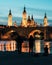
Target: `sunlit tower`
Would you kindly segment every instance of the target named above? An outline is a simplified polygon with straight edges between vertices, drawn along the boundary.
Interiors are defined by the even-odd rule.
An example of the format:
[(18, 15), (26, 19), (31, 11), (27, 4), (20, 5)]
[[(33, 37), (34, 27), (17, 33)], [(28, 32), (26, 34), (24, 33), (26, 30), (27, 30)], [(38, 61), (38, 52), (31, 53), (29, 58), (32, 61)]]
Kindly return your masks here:
[(47, 17), (45, 12), (44, 21), (44, 41), (47, 37), (46, 33), (47, 35), (46, 31), (47, 33), (47, 28), (46, 27), (48, 26), (48, 22)]
[(45, 12), (44, 21), (44, 26), (48, 26), (48, 22), (47, 17)]
[(26, 8), (24, 6), (24, 10), (22, 16), (22, 20), (21, 24), (23, 27), (27, 27), (27, 17)]
[(17, 26), (17, 24), (15, 20), (14, 25), (16, 28)]
[(28, 28), (30, 25), (31, 27), (31, 20), (30, 16), (28, 16), (27, 23)]
[(35, 23), (33, 16), (32, 14), (31, 19), (31, 24), (32, 28), (34, 26), (36, 26)]
[(12, 26), (12, 15), (11, 10), (9, 10), (8, 21), (8, 26)]

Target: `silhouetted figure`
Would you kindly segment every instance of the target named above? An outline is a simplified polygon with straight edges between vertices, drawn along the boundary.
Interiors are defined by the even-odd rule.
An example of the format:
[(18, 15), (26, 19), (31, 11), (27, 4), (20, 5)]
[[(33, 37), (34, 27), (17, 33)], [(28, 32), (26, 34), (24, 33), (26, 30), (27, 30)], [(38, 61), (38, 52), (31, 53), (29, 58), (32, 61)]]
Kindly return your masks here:
[(17, 44), (18, 53), (21, 53), (22, 44), (23, 40), (21, 36), (19, 36), (16, 38)]
[(6, 45), (4, 43), (4, 51), (6, 51)]
[(44, 49), (44, 54), (46, 55), (50, 54), (48, 52), (48, 45), (46, 45)]
[(33, 48), (34, 40), (32, 36), (30, 36), (29, 41), (29, 53), (32, 52), (33, 52)]

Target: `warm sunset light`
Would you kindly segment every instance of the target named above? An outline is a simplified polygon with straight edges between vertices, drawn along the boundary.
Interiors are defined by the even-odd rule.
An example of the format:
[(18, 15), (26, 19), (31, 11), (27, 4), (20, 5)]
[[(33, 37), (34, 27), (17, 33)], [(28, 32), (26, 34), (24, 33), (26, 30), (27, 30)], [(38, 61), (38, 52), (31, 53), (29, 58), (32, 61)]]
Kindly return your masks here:
[(52, 65), (52, 0), (0, 0), (0, 65)]
[(27, 41), (26, 43), (25, 40), (22, 44), (22, 52), (29, 52), (29, 42)]
[(50, 55), (50, 42), (46, 42), (45, 40), (44, 44), (44, 48), (47, 44), (48, 48), (48, 51)]
[(36, 40), (35, 43), (35, 53), (40, 53), (41, 51), (41, 49), (40, 40)]
[(3, 42), (5, 41), (1, 42), (0, 43), (0, 51), (15, 51), (16, 49), (16, 42), (14, 41), (6, 41), (6, 43)]

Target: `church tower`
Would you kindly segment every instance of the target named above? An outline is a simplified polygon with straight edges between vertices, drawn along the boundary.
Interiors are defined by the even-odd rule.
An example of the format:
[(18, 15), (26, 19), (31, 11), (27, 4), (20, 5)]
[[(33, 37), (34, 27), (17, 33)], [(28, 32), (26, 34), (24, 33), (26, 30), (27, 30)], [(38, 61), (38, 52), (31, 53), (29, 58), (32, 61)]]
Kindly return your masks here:
[(48, 26), (48, 23), (46, 14), (45, 12), (44, 21), (44, 26)]
[(24, 10), (22, 16), (22, 20), (21, 25), (25, 27), (27, 27), (27, 17), (26, 8), (24, 6)]
[(47, 28), (45, 28), (49, 25), (48, 24), (46, 13), (45, 12), (44, 21), (44, 28), (45, 26), (44, 31), (44, 40), (48, 39), (47, 38), (47, 33), (46, 35), (47, 31)]
[(16, 28), (17, 26), (17, 24), (15, 20), (14, 25)]
[(8, 21), (8, 26), (12, 26), (12, 15), (11, 10), (9, 10)]
[(35, 23), (34, 21), (33, 14), (31, 17), (31, 23), (32, 27), (33, 27)]

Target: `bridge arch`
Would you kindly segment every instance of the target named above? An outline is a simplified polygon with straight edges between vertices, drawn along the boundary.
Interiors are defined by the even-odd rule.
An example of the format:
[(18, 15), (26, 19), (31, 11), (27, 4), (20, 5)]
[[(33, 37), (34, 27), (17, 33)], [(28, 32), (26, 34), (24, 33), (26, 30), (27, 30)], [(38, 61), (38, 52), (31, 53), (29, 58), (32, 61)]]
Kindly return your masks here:
[(10, 30), (8, 31), (0, 38), (5, 39), (11, 39), (12, 37), (12, 39), (18, 36), (18, 35), (17, 31), (13, 30)]
[(39, 34), (43, 31), (40, 30), (33, 30), (33, 31), (29, 33), (28, 38), (31, 36), (35, 37), (34, 36), (33, 34), (37, 32)]

